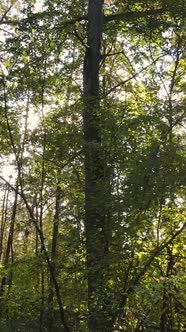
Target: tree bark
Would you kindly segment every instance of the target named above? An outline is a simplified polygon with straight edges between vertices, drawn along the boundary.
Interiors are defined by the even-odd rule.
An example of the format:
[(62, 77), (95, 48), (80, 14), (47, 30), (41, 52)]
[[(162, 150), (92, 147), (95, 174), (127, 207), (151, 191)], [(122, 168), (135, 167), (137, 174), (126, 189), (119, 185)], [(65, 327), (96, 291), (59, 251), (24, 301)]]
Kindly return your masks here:
[(3, 251), (3, 245), (5, 229), (7, 221), (7, 207), (8, 203), (9, 191), (10, 191), (8, 186), (6, 185), (5, 184), (5, 189), (3, 198), (2, 211), (1, 221), (0, 228), (0, 260), (2, 259)]
[(167, 248), (168, 261), (167, 264), (167, 269), (166, 274), (167, 282), (164, 286), (163, 293), (163, 299), (161, 315), (160, 320), (160, 332), (169, 332), (173, 331), (174, 321), (174, 316), (172, 312), (172, 297), (170, 285), (168, 279), (172, 275), (173, 269), (175, 263), (173, 258), (172, 249), (169, 245)]
[[(11, 218), (9, 230), (7, 242), (5, 254), (3, 261), (3, 263), (5, 267), (8, 265), (10, 259), (11, 257), (11, 260), (12, 264), (14, 259), (13, 254), (13, 249), (14, 231), (15, 223), (16, 221), (17, 207), (18, 193), (17, 195), (18, 187), (18, 181), (16, 184), (16, 189), (14, 201)], [(3, 276), (0, 283), (0, 299), (3, 294), (5, 285), (8, 285), (8, 294), (9, 292), (11, 287), (12, 281), (12, 272), (11, 269), (7, 277)]]
[(109, 331), (106, 327), (108, 321), (106, 315), (106, 310), (104, 310), (106, 302), (104, 288), (105, 258), (108, 252), (108, 241), (106, 219), (106, 204), (105, 200), (106, 192), (106, 182), (101, 137), (101, 116), (99, 82), (99, 72), (101, 47), (103, 24), (103, 0), (89, 0), (88, 11), (87, 42), (87, 47), (84, 59), (84, 70), (83, 74), (84, 82), (84, 97), (83, 114), (84, 136), (84, 147), (85, 159), (84, 163), (85, 173), (85, 223), (86, 245), (87, 278), (88, 286), (88, 307), (89, 313), (88, 326), (89, 332), (94, 332)]
[[(58, 231), (59, 226), (60, 208), (60, 201), (62, 194), (62, 192), (60, 186), (58, 185), (56, 189), (56, 195), (55, 208), (53, 224), (52, 244), (51, 253), (51, 266), (53, 270), (53, 274), (56, 275), (56, 262), (55, 262), (57, 251)], [(52, 276), (50, 273), (49, 287), (48, 304), (49, 308), (48, 325), (48, 331), (51, 332), (53, 331), (54, 315), (54, 307), (53, 303), (54, 293), (54, 285)]]

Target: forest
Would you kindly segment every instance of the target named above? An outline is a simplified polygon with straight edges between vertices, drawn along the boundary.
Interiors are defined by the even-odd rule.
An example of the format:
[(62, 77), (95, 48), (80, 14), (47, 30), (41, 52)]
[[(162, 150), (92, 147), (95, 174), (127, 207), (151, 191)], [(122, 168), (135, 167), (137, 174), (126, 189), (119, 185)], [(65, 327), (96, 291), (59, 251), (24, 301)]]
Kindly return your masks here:
[(0, 332), (186, 332), (186, 107), (186, 52), (186, 4), (183, 0), (1, 0), (0, 7)]

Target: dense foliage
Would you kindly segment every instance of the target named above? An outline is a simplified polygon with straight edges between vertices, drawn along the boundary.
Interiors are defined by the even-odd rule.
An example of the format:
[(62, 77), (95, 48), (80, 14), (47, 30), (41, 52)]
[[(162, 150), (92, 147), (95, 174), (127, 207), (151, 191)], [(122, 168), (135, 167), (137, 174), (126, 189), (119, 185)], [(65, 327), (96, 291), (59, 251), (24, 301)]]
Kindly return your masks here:
[[(186, 331), (186, 244), (186, 217), (185, 198), (186, 194), (185, 103), (185, 33), (184, 28), (185, 6), (182, 0), (133, 1), (97, 0), (88, 2), (81, 0), (3, 1), (0, 5), (0, 168), (0, 331), (27, 331), (104, 332), (119, 331), (136, 332), (140, 331), (181, 332)], [(94, 31), (94, 8), (100, 8), (100, 39), (96, 41), (99, 30)], [(91, 72), (91, 66), (95, 66), (96, 70)]]

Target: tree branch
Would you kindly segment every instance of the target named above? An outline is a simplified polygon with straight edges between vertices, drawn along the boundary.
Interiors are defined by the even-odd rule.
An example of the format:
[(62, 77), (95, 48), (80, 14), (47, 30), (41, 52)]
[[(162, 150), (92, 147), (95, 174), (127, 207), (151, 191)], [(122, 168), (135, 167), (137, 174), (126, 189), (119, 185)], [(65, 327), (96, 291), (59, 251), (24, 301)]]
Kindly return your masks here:
[(7, 8), (7, 9), (3, 15), (0, 20), (0, 24), (2, 24), (7, 15), (10, 11), (12, 7), (12, 4), (11, 6)]
[[(131, 21), (140, 18), (148, 17), (149, 16), (157, 16), (165, 12), (165, 10), (163, 9), (152, 9), (154, 10), (150, 10), (135, 12), (129, 11), (131, 12), (126, 12), (118, 14), (108, 15), (109, 16), (104, 16), (104, 22), (105, 24), (112, 21)], [(80, 22), (86, 21), (87, 23), (88, 17), (86, 16), (79, 16), (73, 19), (69, 20), (68, 20), (62, 23), (60, 26), (61, 29), (61, 26), (65, 28), (71, 26), (73, 26), (75, 23)], [(1, 19), (0, 21), (0, 25), (3, 24), (15, 25), (19, 23), (21, 21), (15, 20), (5, 20), (5, 21)], [(57, 15), (59, 16), (59, 12), (53, 13)], [(35, 18), (36, 17), (39, 15), (35, 14)]]
[(136, 77), (145, 70), (147, 69), (159, 60), (160, 58), (164, 56), (165, 55), (162, 55), (160, 56), (151, 63), (146, 66), (142, 68), (136, 73), (135, 73), (131, 76), (125, 80), (122, 81), (116, 84), (116, 85), (109, 89), (107, 93), (106, 92), (106, 96), (107, 96), (111, 93), (116, 89), (121, 86), (125, 84), (129, 81)]
[(116, 311), (114, 316), (113, 314), (113, 320), (112, 320), (114, 323), (117, 318), (122, 312), (125, 305), (126, 301), (129, 296), (129, 295), (133, 293), (135, 288), (139, 283), (142, 278), (145, 274), (152, 263), (157, 256), (159, 256), (164, 249), (168, 247), (167, 246), (173, 242), (173, 240), (183, 232), (186, 227), (186, 223), (183, 223), (182, 227), (176, 232), (168, 239), (162, 242), (162, 244), (154, 249), (151, 254), (149, 258), (144, 266), (141, 270), (133, 280), (131, 283), (131, 284), (127, 290), (124, 290), (123, 294), (121, 294), (117, 312)]
[(109, 15), (104, 17), (104, 23), (106, 23), (112, 21), (130, 21), (136, 19), (145, 17), (150, 16), (157, 16), (165, 12), (165, 10), (161, 8), (160, 9), (156, 9), (143, 11), (133, 12), (134, 11), (119, 13), (120, 14), (115, 14)]

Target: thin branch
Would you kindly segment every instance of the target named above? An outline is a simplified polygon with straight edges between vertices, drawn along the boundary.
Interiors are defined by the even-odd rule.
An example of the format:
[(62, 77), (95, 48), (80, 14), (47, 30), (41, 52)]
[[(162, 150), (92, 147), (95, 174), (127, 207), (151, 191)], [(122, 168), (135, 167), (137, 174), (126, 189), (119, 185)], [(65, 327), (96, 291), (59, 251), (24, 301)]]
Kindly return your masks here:
[(41, 154), (38, 153), (37, 155), (38, 155), (45, 160), (53, 164), (57, 167), (61, 169), (61, 170), (65, 168), (67, 166), (71, 164), (71, 162), (75, 160), (76, 158), (77, 157), (82, 154), (83, 150), (84, 149), (81, 149), (64, 163), (60, 163), (56, 162), (53, 160), (49, 159)]
[(162, 55), (160, 56), (151, 63), (144, 67), (139, 70), (139, 71), (128, 78), (127, 79), (120, 82), (111, 88), (110, 89), (106, 94), (107, 97), (110, 93), (111, 93), (116, 89), (119, 87), (124, 85), (131, 80), (135, 78), (144, 71), (154, 64), (161, 58), (164, 56)]
[(139, 283), (156, 257), (159, 256), (164, 249), (175, 240), (175, 238), (181, 234), (186, 228), (186, 223), (184, 223), (183, 226), (168, 239), (162, 242), (162, 244), (158, 247), (155, 248), (152, 252), (149, 258), (144, 266), (139, 273), (135, 276), (128, 289), (123, 291), (123, 295), (122, 293), (120, 299), (118, 306), (118, 310), (115, 313), (112, 318), (112, 321), (115, 322), (115, 321), (120, 314), (122, 313), (123, 309), (124, 306), (129, 295), (133, 293), (135, 289), (135, 288)]
[(17, 20), (6, 20), (4, 21), (0, 21), (0, 25), (10, 25), (14, 26), (19, 24), (21, 22)]
[(104, 22), (106, 23), (112, 21), (130, 21), (135, 19), (140, 18), (151, 16), (157, 16), (165, 12), (165, 10), (161, 8), (159, 9), (148, 10), (141, 12), (143, 11), (133, 12), (133, 11), (121, 13), (119, 14), (112, 14), (104, 17)]
[(88, 46), (86, 43), (85, 38), (83, 39), (79, 34), (77, 31), (76, 27), (74, 27), (74, 31), (73, 32), (69, 32), (70, 35), (73, 35), (79, 40), (83, 47), (87, 48)]
[(171, 96), (173, 92), (174, 87), (176, 82), (176, 76), (179, 63), (180, 59), (181, 51), (180, 53), (181, 40), (179, 35), (178, 37), (178, 43), (176, 51), (176, 55), (175, 64), (171, 80), (170, 85), (170, 89), (169, 93), (170, 103), (171, 101)]
[(134, 287), (139, 283), (141, 279), (144, 275), (149, 267), (152, 263), (156, 257), (160, 255), (162, 251), (170, 245), (184, 230), (186, 227), (186, 223), (183, 223), (182, 227), (178, 230), (168, 239), (162, 242), (162, 244), (154, 249), (151, 255), (146, 263), (142, 269), (139, 273), (134, 279), (132, 283), (132, 285), (129, 289), (129, 294), (132, 290), (133, 292)]
[(2, 24), (2, 23), (6, 17), (8, 13), (9, 13), (12, 8), (12, 4), (11, 6), (7, 8), (7, 9), (3, 15), (0, 20), (0, 24)]

